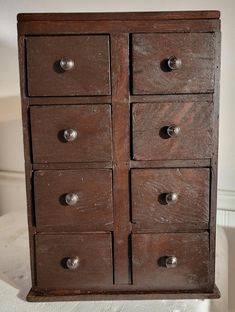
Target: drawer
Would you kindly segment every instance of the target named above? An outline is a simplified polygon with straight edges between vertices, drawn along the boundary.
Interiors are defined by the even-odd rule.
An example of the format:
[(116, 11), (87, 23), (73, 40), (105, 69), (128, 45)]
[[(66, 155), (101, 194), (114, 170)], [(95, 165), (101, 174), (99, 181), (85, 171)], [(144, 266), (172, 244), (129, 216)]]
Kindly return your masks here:
[(164, 290), (199, 290), (211, 288), (212, 286), (209, 279), (209, 237), (208, 233), (172, 233), (168, 234), (132, 234), (132, 254), (133, 282), (135, 286), (141, 289)]
[(63, 230), (72, 231), (111, 230), (113, 225), (112, 189), (112, 171), (108, 169), (81, 169), (77, 170), (60, 170), (36, 171), (34, 175), (35, 208), (36, 218), (36, 223), (38, 231), (50, 231)]
[(110, 67), (109, 44), (109, 37), (106, 35), (71, 35), (69, 36), (44, 36), (28, 37), (26, 40), (27, 68), (28, 96), (63, 96), (96, 95), (110, 95)]
[(107, 286), (111, 286), (113, 283), (112, 251), (111, 234), (100, 234), (76, 234), (36, 235), (35, 239), (36, 247), (36, 261), (37, 283), (37, 288), (56, 289), (86, 289), (90, 290), (95, 289), (102, 289)]
[(206, 168), (198, 168), (196, 169), (184, 168), (176, 169), (136, 169), (131, 171), (132, 207), (132, 221), (138, 229), (153, 229), (156, 231), (166, 230), (165, 231), (173, 230), (192, 229), (207, 229), (209, 222), (209, 204), (210, 182), (210, 170)]
[(78, 162), (108, 161), (112, 160), (111, 130), (111, 112), (110, 105), (82, 105), (56, 106), (31, 107), (30, 111), (31, 123), (32, 141), (33, 159), (34, 163), (49, 163)]
[(215, 43), (214, 34), (210, 33), (170, 33), (166, 34), (134, 34), (132, 42), (133, 77), (133, 94), (158, 94), (181, 93), (203, 93), (212, 92), (214, 88), (214, 55)]
[(136, 160), (159, 160), (182, 159), (194, 159), (211, 158), (213, 151), (213, 103), (207, 102), (192, 102), (182, 103), (176, 102), (174, 103), (149, 103), (133, 104), (132, 111), (133, 158)]

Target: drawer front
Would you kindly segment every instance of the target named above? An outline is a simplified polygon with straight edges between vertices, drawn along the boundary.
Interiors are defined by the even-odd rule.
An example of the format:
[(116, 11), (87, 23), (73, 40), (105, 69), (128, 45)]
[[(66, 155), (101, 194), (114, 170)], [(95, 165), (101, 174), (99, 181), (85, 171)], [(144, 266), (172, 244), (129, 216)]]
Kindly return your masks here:
[(44, 36), (28, 37), (26, 40), (28, 92), (29, 96), (63, 96), (96, 95), (110, 95), (110, 76), (109, 37), (106, 35), (99, 36), (95, 35), (79, 35), (77, 36)]
[(133, 35), (133, 53), (132, 57), (133, 63), (133, 94), (158, 94), (181, 93), (203, 93), (212, 92), (214, 88), (214, 53), (215, 47), (214, 34), (210, 33), (170, 33), (166, 34), (137, 34)]
[(112, 190), (112, 170), (103, 169), (81, 169), (79, 170), (60, 170), (36, 171), (34, 175), (35, 208), (37, 229), (40, 231), (53, 231), (57, 230), (80, 231), (111, 230), (113, 225)]
[(85, 289), (89, 290), (102, 289), (106, 287), (110, 287), (113, 283), (112, 255), (111, 234), (62, 234), (60, 235), (36, 235), (36, 261), (37, 283), (37, 288), (56, 289)]
[(168, 290), (200, 290), (209, 288), (211, 286), (209, 280), (209, 235), (206, 233), (173, 233), (169, 234), (133, 234), (132, 238), (133, 276), (133, 284), (141, 289)]
[(184, 169), (137, 169), (131, 171), (132, 199), (132, 221), (136, 227), (143, 229), (165, 230), (188, 229), (204, 229), (208, 228), (209, 218), (209, 198), (210, 170), (206, 168), (190, 169)]
[(111, 112), (110, 105), (71, 105), (73, 106), (34, 107), (30, 108), (32, 140), (33, 158), (34, 163), (50, 163), (77, 162), (110, 161), (112, 158), (111, 131)]
[(149, 103), (133, 104), (132, 111), (133, 139), (133, 158), (136, 160), (150, 160), (183, 159), (195, 159), (208, 158), (212, 157), (213, 147), (213, 103), (207, 102), (197, 102), (180, 103), (176, 102), (174, 103)]

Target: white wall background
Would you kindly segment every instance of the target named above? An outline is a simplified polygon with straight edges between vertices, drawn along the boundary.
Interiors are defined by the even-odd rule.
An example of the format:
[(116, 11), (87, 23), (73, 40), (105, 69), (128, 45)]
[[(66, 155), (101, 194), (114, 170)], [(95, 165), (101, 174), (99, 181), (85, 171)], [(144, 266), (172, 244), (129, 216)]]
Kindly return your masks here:
[(222, 19), (222, 49), (221, 72), (220, 131), (219, 158), (219, 170), (218, 223), (224, 226), (228, 237), (229, 249), (229, 288), (230, 294), (229, 298), (230, 312), (235, 311), (235, 284), (235, 185), (235, 147), (233, 133), (235, 129), (234, 123), (235, 109), (234, 97), (235, 77), (235, 17), (235, 0), (199, 0), (195, 1), (179, 0), (128, 0), (69, 0), (43, 0), (39, 1), (27, 0), (0, 0), (0, 115), (0, 215), (16, 209), (25, 209), (25, 194), (23, 172), (24, 171), (19, 89), (19, 82), (17, 50), (16, 14), (20, 12), (88, 12), (137, 11), (196, 10), (216, 9), (221, 11)]

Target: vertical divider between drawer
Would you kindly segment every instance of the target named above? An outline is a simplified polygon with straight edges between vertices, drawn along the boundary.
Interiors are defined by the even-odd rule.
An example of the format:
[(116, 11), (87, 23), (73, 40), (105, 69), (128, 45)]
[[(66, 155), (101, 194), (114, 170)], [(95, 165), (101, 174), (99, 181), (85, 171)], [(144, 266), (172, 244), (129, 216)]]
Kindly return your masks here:
[(129, 107), (129, 33), (111, 33), (111, 58), (112, 80), (112, 117), (113, 139), (113, 192), (114, 214), (114, 229), (113, 238), (114, 260), (114, 284), (130, 284), (129, 245), (130, 221), (129, 210), (129, 174), (130, 146), (129, 137), (130, 127), (129, 116), (130, 112)]

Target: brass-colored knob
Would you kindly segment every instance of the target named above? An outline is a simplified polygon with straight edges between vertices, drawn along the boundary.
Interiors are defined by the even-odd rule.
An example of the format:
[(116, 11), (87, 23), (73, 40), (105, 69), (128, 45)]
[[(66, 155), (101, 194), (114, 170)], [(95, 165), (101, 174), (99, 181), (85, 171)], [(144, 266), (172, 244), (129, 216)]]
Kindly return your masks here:
[(67, 268), (70, 270), (74, 270), (78, 268), (80, 263), (79, 257), (75, 256), (76, 257), (71, 257), (67, 259), (66, 264)]
[(77, 137), (78, 134), (76, 130), (72, 129), (65, 129), (63, 135), (65, 140), (68, 142), (74, 141)]
[(168, 63), (168, 67), (172, 70), (176, 70), (181, 68), (182, 66), (182, 61), (181, 59), (174, 56), (171, 56), (168, 60), (167, 65)]
[(173, 204), (177, 202), (178, 198), (178, 194), (174, 192), (169, 192), (171, 193), (166, 193), (165, 198), (166, 203), (169, 204)]
[(68, 58), (62, 58), (60, 61), (60, 67), (65, 71), (66, 71), (70, 70), (74, 68), (74, 64), (75, 65), (73, 60)]
[(172, 126), (168, 126), (166, 130), (169, 137), (175, 137), (179, 135), (181, 131), (180, 127), (175, 125), (170, 125)]
[(165, 267), (168, 268), (173, 268), (177, 267), (177, 257), (175, 256), (167, 256), (165, 259)]
[(72, 206), (77, 204), (79, 200), (79, 198), (77, 194), (75, 193), (69, 193), (65, 195), (65, 201), (67, 205)]

